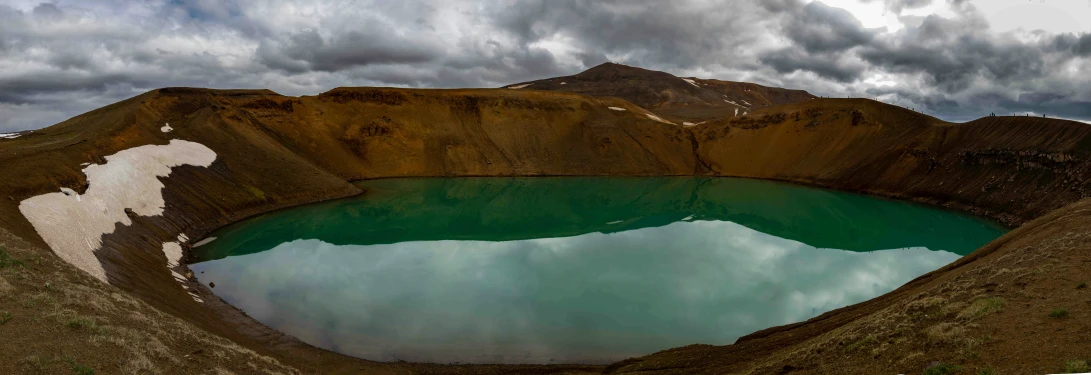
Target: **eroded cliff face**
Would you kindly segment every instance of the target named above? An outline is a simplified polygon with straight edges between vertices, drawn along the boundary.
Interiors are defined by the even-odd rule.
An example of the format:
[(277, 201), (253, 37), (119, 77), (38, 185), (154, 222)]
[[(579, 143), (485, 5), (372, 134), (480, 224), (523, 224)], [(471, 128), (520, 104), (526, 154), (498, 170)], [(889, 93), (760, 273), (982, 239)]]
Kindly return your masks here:
[(717, 175), (738, 176), (790, 181), (920, 201), (970, 211), (1014, 226), (1085, 197), (1091, 175), (1088, 143), (1091, 127), (1072, 121), (1017, 117), (990, 117), (962, 124), (951, 124), (914, 112), (864, 99), (820, 99), (809, 102), (761, 110), (744, 118), (714, 123), (694, 128), (700, 147), (699, 156)]
[[(33, 224), (19, 209), (20, 204), (39, 203), (45, 193), (61, 202), (96, 194), (104, 180), (87, 176), (116, 162), (110, 157), (144, 147), (166, 147), (174, 142), (191, 143), (214, 154), (213, 161), (167, 163), (170, 173), (154, 173), (161, 182), (162, 211), (123, 207), (128, 199), (108, 199), (106, 211), (126, 214), (102, 230), (99, 244), (87, 243), (106, 281), (173, 315), (241, 343), (287, 358), (323, 353), (259, 328), (238, 329), (253, 322), (224, 306), (207, 309), (209, 292), (178, 274), (179, 258), (195, 239), (224, 224), (270, 210), (361, 193), (350, 180), (410, 176), (683, 175), (717, 175), (776, 179), (923, 201), (963, 209), (1018, 224), (1083, 198), (1090, 150), (1087, 125), (1056, 120), (999, 117), (958, 125), (868, 100), (823, 99), (761, 109), (747, 115), (690, 127), (655, 121), (653, 113), (620, 99), (526, 90), (415, 90), (376, 88), (341, 88), (313, 97), (284, 97), (268, 91), (218, 90), (175, 88), (154, 91), (80, 116), (54, 126), (0, 143), (0, 226), (43, 249), (58, 250), (40, 226), (60, 223), (40, 214)], [(811, 324), (815, 333), (841, 326), (861, 313)], [(186, 287), (201, 294), (193, 299)]]

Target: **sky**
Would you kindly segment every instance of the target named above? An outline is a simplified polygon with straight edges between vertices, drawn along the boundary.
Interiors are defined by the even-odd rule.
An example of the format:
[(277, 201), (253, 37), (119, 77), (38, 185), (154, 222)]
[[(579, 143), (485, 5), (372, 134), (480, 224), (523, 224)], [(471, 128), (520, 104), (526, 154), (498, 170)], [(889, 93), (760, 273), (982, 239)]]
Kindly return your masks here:
[(866, 97), (912, 108), (951, 121), (964, 121), (994, 113), (1001, 115), (1020, 113), (1091, 121), (1091, 0), (617, 0), (496, 0), (478, 1), (342, 0), (292, 1), (274, 0), (59, 0), (55, 2), (0, 0), (0, 132), (42, 128), (79, 114), (159, 87), (268, 88), (286, 95), (314, 95), (339, 86), (388, 86), (433, 88), (488, 87), (576, 73), (607, 61), (669, 72), (675, 75), (741, 81), (806, 90), (816, 95), (832, 97)]

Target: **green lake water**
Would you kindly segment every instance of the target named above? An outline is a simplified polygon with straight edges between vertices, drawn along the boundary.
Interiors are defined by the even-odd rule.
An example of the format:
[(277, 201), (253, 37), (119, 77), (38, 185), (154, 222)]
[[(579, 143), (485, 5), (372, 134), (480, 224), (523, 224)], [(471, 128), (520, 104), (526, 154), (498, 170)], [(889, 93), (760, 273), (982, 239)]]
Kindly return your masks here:
[(691, 343), (727, 345), (743, 335), (769, 327), (806, 320), (827, 311), (873, 298), (953, 261), (1005, 233), (1005, 228), (978, 218), (920, 205), (846, 193), (747, 179), (674, 177), (670, 178), (484, 178), (375, 180), (359, 184), (367, 193), (357, 197), (283, 210), (244, 221), (212, 234), (217, 239), (193, 250), (198, 262), (190, 265), (202, 283), (215, 283), (214, 293), (263, 323), (319, 347), (370, 360), (455, 363), (606, 363)]

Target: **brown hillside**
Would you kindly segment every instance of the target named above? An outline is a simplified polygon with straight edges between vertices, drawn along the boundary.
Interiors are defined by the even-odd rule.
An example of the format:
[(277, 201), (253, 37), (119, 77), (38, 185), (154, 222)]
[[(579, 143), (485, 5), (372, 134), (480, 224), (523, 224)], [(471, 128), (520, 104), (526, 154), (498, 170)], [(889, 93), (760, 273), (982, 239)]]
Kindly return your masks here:
[(613, 63), (605, 63), (572, 76), (552, 78), (504, 86), (510, 89), (539, 90), (568, 92), (600, 97), (619, 97), (679, 123), (686, 122), (697, 123), (712, 119), (735, 115), (735, 109), (740, 114), (758, 108), (772, 105), (796, 103), (817, 98), (805, 91), (761, 86), (751, 83), (676, 77), (668, 73)]
[[(1039, 218), (956, 263), (919, 279), (890, 294), (798, 324), (764, 330), (725, 347), (695, 346), (674, 349), (608, 367), (613, 372), (873, 373), (880, 369), (916, 372), (933, 360), (1000, 369), (1004, 373), (1047, 372), (1082, 354), (1056, 346), (1086, 347), (1090, 296), (1074, 287), (1087, 273), (1078, 265), (1089, 261), (1082, 229), (1091, 150), (1086, 124), (1041, 118), (995, 117), (957, 125), (870, 100), (823, 99), (759, 108), (749, 114), (687, 127), (656, 121), (642, 108), (623, 99), (536, 90), (431, 90), (341, 88), (313, 97), (286, 97), (267, 91), (173, 88), (153, 91), (0, 144), (0, 247), (22, 264), (0, 269), (0, 309), (16, 317), (0, 327), (0, 347), (0, 372), (66, 369), (70, 359), (98, 369), (138, 372), (199, 373), (218, 368), (239, 373), (262, 372), (351, 373), (355, 372), (406, 373), (601, 372), (593, 366), (448, 366), (365, 362), (316, 349), (261, 326), (189, 280), (205, 303), (195, 302), (171, 275), (161, 247), (182, 233), (195, 240), (216, 228), (251, 215), (284, 207), (361, 193), (350, 180), (402, 176), (715, 175), (776, 179), (901, 198), (968, 210), (1016, 225)], [(68, 187), (82, 193), (88, 188), (81, 163), (101, 164), (106, 156), (141, 145), (163, 145), (174, 139), (198, 142), (218, 156), (209, 167), (178, 166), (163, 180), (164, 216), (133, 216), (133, 226), (118, 225), (95, 254), (106, 267), (111, 285), (103, 284), (57, 258), (17, 208), (24, 199)], [(1004, 300), (1004, 311), (980, 316), (960, 312), (996, 298)], [(1036, 320), (1042, 309), (1066, 306), (1074, 318), (1064, 321)], [(595, 71), (622, 81), (628, 69)], [(1022, 336), (1034, 337), (1035, 347), (1022, 347)], [(747, 86), (710, 80), (708, 85)], [(175, 129), (167, 134), (159, 129), (167, 122)]]

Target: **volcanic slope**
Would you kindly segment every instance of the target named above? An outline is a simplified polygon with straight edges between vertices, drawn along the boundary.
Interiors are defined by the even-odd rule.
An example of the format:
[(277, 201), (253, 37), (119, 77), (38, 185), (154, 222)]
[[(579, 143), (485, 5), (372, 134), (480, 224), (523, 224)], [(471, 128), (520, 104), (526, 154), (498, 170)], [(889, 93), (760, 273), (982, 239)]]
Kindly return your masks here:
[(572, 76), (558, 77), (514, 84), (504, 87), (510, 89), (560, 91), (602, 97), (619, 97), (654, 112), (661, 117), (680, 124), (688, 123), (695, 124), (712, 119), (737, 116), (765, 106), (795, 103), (818, 98), (805, 91), (763, 86), (758, 84), (707, 79), (678, 77), (667, 73), (613, 63), (605, 63)]
[(907, 199), (974, 212), (1019, 227), (968, 256), (875, 299), (826, 313), (809, 321), (755, 332), (728, 346), (691, 345), (612, 365), (606, 373), (648, 373), (831, 374), (920, 373), (929, 367), (959, 368), (960, 373), (1059, 373), (1067, 366), (1084, 366), (1090, 347), (1091, 322), (1091, 294), (1088, 287), (1091, 239), (1088, 191), (1091, 175), (1091, 126), (1073, 121), (1026, 117), (988, 117), (961, 124), (948, 123), (919, 113), (865, 99), (821, 99), (762, 109), (744, 118), (722, 120), (694, 128), (699, 142), (699, 158), (714, 174), (780, 180)]
[[(755, 109), (749, 114), (687, 127), (654, 120), (646, 110), (623, 99), (534, 90), (420, 90), (377, 88), (338, 88), (317, 96), (287, 97), (265, 90), (220, 90), (170, 88), (153, 91), (0, 143), (0, 295), (0, 338), (0, 358), (0, 372), (36, 371), (49, 373), (78, 364), (117, 371), (191, 373), (220, 369), (237, 372), (404, 373), (600, 372), (605, 368), (590, 366), (452, 366), (368, 362), (319, 350), (264, 327), (225, 304), (186, 273), (183, 256), (194, 240), (228, 223), (269, 210), (362, 193), (349, 181), (383, 177), (595, 175), (620, 176), (693, 175), (738, 176), (788, 181), (920, 201), (980, 213), (1022, 227), (952, 265), (914, 281), (895, 292), (800, 323), (761, 331), (725, 347), (688, 346), (605, 367), (609, 372), (722, 373), (873, 373), (897, 368), (911, 374), (934, 361), (1011, 373), (1058, 371), (1066, 360), (1083, 360), (1091, 313), (1085, 268), (1091, 243), (1083, 199), (1091, 182), (1091, 129), (1082, 123), (1039, 118), (992, 117), (958, 125), (871, 100), (819, 99)], [(104, 235), (91, 231), (89, 254), (105, 272), (107, 284), (56, 257), (55, 252), (84, 250), (50, 247), (45, 237), (86, 233), (84, 228), (52, 228), (54, 221), (28, 221), (24, 202), (50, 193), (68, 206), (105, 197), (148, 200), (92, 178), (137, 150), (165, 150), (188, 141), (215, 154), (215, 159), (155, 169), (164, 208), (146, 217), (147, 207), (108, 207), (127, 216)], [(1051, 321), (1049, 312), (1064, 307), (1070, 317)], [(1024, 348), (1018, 338), (1034, 338)]]

